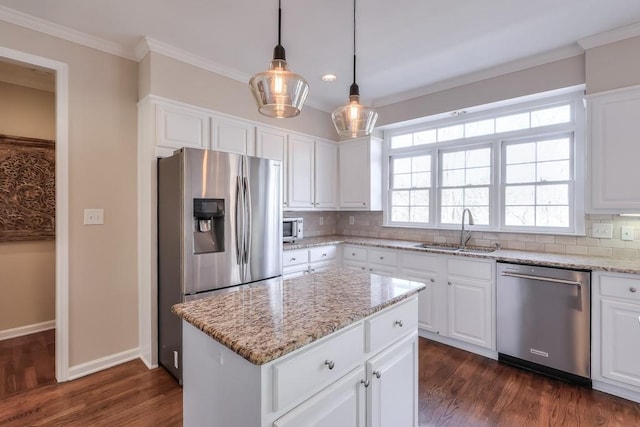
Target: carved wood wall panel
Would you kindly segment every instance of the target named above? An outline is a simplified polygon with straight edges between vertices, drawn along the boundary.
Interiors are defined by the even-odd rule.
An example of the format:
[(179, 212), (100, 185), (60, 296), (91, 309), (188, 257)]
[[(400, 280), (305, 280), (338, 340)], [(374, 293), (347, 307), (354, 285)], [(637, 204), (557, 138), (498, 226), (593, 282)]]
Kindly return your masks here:
[(51, 240), (55, 238), (55, 141), (30, 138), (0, 135), (0, 241)]

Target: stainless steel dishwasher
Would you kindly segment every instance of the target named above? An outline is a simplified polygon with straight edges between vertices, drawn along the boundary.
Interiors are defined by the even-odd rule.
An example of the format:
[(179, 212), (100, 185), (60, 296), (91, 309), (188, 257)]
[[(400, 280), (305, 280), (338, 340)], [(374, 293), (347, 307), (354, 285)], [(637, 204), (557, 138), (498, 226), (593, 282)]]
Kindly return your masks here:
[(591, 384), (590, 357), (591, 293), (590, 272), (497, 262), (497, 347), (500, 361), (574, 382), (587, 385)]

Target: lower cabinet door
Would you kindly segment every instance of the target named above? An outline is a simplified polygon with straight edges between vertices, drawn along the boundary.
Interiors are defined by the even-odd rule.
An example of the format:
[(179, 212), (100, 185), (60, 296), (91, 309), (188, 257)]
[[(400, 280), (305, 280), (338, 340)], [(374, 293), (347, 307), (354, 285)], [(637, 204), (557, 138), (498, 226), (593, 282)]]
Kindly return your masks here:
[(602, 351), (602, 376), (607, 378), (640, 388), (640, 304), (633, 304), (617, 301), (604, 299), (601, 301), (602, 315), (601, 345)]
[(361, 366), (349, 373), (336, 382), (329, 386), (274, 422), (274, 427), (298, 427), (302, 426), (317, 427), (365, 427), (365, 388), (362, 382), (365, 378), (365, 369)]
[(370, 381), (367, 403), (368, 413), (368, 427), (414, 427), (418, 425), (418, 352), (417, 331), (384, 351), (367, 362), (367, 377)]
[(447, 281), (448, 293), (448, 332), (450, 337), (487, 348), (492, 348), (492, 329), (491, 322), (492, 304), (491, 283), (455, 278), (450, 276)]

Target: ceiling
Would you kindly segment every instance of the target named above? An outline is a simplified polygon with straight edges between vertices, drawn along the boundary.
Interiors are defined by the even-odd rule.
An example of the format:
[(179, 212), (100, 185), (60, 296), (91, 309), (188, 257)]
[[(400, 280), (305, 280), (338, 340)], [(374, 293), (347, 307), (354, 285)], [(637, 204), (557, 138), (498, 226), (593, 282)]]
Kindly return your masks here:
[[(363, 103), (379, 106), (428, 92), (444, 82), (538, 55), (554, 58), (553, 51), (567, 56), (581, 52), (575, 41), (585, 37), (640, 22), (640, 0), (388, 0), (360, 0), (357, 5), (357, 28), (358, 82)], [(1, 6), (117, 44), (132, 57), (136, 46), (144, 36), (189, 53), (241, 80), (247, 81), (251, 75), (266, 69), (277, 41), (277, 0), (54, 0), (0, 0)], [(304, 76), (310, 84), (310, 105), (329, 111), (346, 102), (352, 78), (352, 37), (353, 3), (348, 0), (282, 0), (283, 20), (282, 41), (291, 70)], [(335, 83), (321, 82), (324, 73), (334, 73), (339, 77)]]

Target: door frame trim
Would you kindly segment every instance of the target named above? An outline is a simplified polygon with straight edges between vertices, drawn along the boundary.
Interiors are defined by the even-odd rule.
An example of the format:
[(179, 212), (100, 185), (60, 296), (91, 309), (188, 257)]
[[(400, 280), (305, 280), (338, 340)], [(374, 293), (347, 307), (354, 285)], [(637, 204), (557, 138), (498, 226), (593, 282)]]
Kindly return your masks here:
[(55, 149), (56, 161), (56, 254), (55, 281), (56, 285), (55, 320), (55, 368), (56, 378), (58, 382), (68, 381), (69, 363), (69, 153), (69, 98), (68, 65), (65, 63), (7, 48), (0, 46), (0, 58), (16, 61), (52, 70), (55, 74), (55, 105), (56, 145)]

